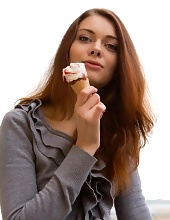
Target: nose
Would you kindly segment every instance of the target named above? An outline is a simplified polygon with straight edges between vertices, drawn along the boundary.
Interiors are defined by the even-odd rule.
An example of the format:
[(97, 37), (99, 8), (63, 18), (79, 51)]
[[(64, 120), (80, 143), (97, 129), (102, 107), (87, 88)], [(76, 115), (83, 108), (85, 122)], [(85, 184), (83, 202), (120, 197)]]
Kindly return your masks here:
[(95, 44), (95, 45), (92, 46), (89, 51), (89, 55), (92, 56), (101, 57), (102, 53), (101, 51), (101, 47), (100, 46)]

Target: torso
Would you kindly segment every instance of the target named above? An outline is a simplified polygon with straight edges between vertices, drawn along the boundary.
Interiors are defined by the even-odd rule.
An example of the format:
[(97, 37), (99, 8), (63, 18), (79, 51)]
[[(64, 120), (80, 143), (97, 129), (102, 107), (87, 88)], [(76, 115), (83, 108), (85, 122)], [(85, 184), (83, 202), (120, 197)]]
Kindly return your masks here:
[(40, 107), (44, 117), (46, 121), (49, 125), (51, 127), (56, 130), (60, 131), (70, 136), (74, 139), (76, 139), (76, 127), (75, 122), (73, 117), (70, 119), (69, 120), (65, 119), (60, 121), (56, 119), (52, 119), (46, 116), (47, 115), (47, 111), (48, 111), (46, 107), (40, 106), (42, 107)]

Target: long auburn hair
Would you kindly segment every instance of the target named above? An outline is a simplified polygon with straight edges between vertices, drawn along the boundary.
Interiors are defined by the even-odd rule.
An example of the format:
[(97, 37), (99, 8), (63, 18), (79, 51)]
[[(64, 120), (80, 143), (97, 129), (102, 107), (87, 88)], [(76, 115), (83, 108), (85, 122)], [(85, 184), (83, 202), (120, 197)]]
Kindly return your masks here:
[(69, 54), (70, 48), (76, 36), (79, 24), (87, 17), (93, 15), (99, 15), (109, 20), (113, 25), (116, 30), (119, 45), (117, 53), (118, 59), (117, 68), (111, 81), (105, 87), (100, 89), (99, 92), (101, 100), (106, 106), (106, 111), (101, 120), (101, 136), (100, 147), (96, 153), (96, 157), (103, 159), (105, 161), (106, 165), (105, 175), (112, 181), (114, 181), (116, 188), (116, 195), (130, 186), (130, 174), (138, 167), (139, 163), (140, 149), (146, 145), (147, 138), (153, 127), (154, 118), (148, 100), (148, 90), (142, 69), (133, 43), (124, 25), (118, 16), (113, 12), (109, 10), (101, 8), (95, 8), (86, 11), (75, 20), (70, 26), (66, 32), (61, 42), (49, 68), (47, 76), (37, 87), (33, 93), (26, 97), (19, 99), (19, 104), (24, 104), (28, 103), (34, 99), (39, 99), (42, 101), (42, 105), (49, 105), (53, 107), (55, 118), (62, 120), (65, 118), (71, 118), (74, 110), (74, 101), (75, 95), (67, 82), (63, 81), (62, 74), (62, 69), (69, 65)]

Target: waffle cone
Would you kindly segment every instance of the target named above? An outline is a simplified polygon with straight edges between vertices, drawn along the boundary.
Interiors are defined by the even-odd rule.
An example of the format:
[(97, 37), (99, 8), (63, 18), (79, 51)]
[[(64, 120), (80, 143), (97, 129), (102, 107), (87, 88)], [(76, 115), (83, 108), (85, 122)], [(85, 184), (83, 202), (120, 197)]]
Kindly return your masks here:
[(74, 91), (77, 95), (81, 92), (81, 90), (90, 85), (89, 80), (88, 78), (85, 79), (81, 78), (83, 79), (79, 79), (74, 82), (71, 83), (71, 86)]

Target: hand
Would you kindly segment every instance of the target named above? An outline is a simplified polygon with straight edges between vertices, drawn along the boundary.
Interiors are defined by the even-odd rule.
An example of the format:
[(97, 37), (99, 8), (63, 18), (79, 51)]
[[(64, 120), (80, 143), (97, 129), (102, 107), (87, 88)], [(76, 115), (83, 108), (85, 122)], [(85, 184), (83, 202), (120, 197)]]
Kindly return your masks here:
[(96, 93), (97, 89), (92, 86), (89, 86), (82, 90), (77, 99), (77, 101), (75, 105), (74, 115), (76, 123), (77, 129), (77, 140), (76, 145), (80, 147), (87, 152), (92, 155), (94, 155), (97, 149), (99, 148), (100, 144), (100, 120), (106, 108), (104, 104), (100, 101), (100, 96)]

